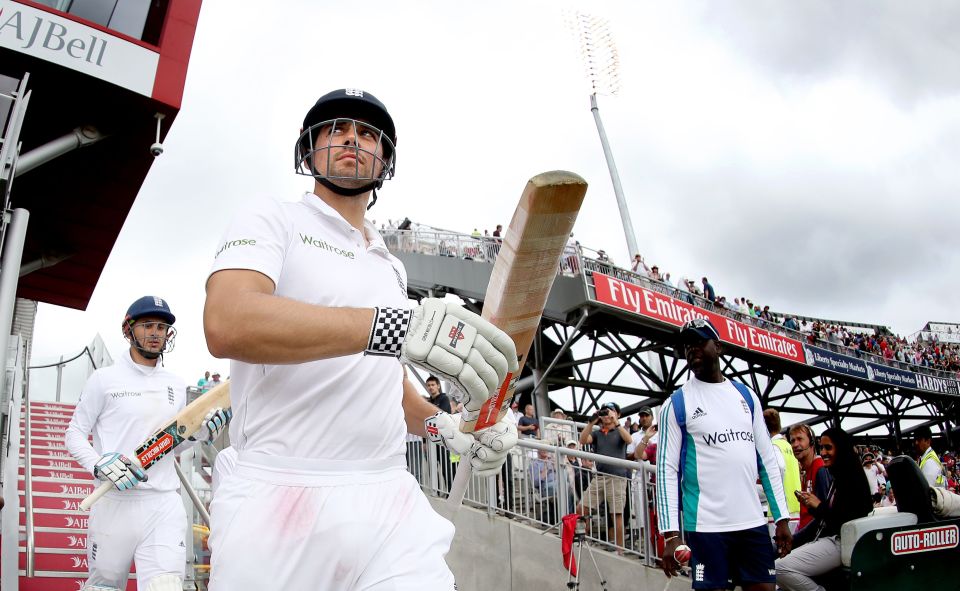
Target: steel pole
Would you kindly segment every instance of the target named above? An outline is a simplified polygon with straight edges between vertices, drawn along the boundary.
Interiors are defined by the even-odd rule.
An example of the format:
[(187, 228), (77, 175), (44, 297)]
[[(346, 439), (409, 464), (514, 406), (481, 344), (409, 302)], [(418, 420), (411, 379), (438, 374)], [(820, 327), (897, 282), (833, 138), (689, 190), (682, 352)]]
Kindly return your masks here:
[(592, 112), (595, 120), (603, 150), (610, 173), (627, 243), (630, 258), (639, 253), (629, 212), (623, 193), (617, 169), (600, 116), (596, 98), (596, 94), (591, 94), (590, 99)]
[(0, 265), (0, 372), (5, 372), (6, 368), (9, 338), (12, 325), (20, 267), (30, 213), (26, 210), (18, 208), (11, 212), (11, 219), (6, 233)]

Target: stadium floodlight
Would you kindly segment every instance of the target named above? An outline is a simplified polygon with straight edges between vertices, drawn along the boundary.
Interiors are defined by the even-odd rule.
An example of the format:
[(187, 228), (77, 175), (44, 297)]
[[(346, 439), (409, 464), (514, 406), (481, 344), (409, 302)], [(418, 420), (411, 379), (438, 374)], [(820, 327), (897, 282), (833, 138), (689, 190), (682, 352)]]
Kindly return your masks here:
[(610, 96), (616, 95), (620, 89), (619, 72), (619, 55), (606, 19), (575, 11), (566, 15), (566, 23), (577, 38), (587, 80), (590, 87), (590, 104), (610, 174), (619, 209), (630, 257), (639, 252), (637, 246), (631, 219), (612, 152), (600, 116), (596, 96), (600, 94)]

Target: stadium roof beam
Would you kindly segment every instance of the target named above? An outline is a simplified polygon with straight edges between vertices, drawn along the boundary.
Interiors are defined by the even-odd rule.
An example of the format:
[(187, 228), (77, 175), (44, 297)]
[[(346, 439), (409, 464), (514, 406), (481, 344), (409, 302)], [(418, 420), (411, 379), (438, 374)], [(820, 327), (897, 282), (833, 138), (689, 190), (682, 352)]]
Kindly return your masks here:
[[(660, 405), (685, 379), (689, 374), (678, 340), (679, 305), (687, 305), (666, 292), (664, 286), (621, 269), (600, 268), (597, 262), (577, 256), (574, 262), (565, 259), (550, 296), (538, 331), (536, 354), (527, 362), (537, 377), (525, 373), (517, 383), (524, 397), (537, 380), (541, 380), (555, 403), (582, 417), (606, 401), (615, 400), (628, 416), (643, 406)], [(741, 380), (754, 388), (766, 406), (807, 417), (810, 424), (843, 424), (862, 431), (861, 421), (871, 427), (890, 423), (895, 431), (899, 422), (945, 421), (939, 414), (949, 415), (960, 402), (960, 397), (949, 390), (942, 394), (919, 382), (923, 390), (889, 385), (889, 381), (862, 378), (806, 362), (802, 344), (789, 334), (780, 338), (789, 339), (800, 351), (778, 350), (738, 346), (731, 341), (720, 360), (724, 376)], [(430, 289), (472, 299), (471, 304), (478, 310), (489, 280), (492, 255), (480, 247), (481, 259), (470, 260), (439, 255), (439, 246), (430, 244), (427, 235), (412, 240), (423, 252), (402, 248), (405, 235), (387, 235), (386, 242), (407, 267), (409, 293)], [(664, 306), (654, 310), (645, 299), (635, 305), (648, 307), (637, 313), (624, 298), (620, 308), (597, 296), (599, 283), (593, 278), (602, 276), (631, 298), (651, 297)], [(729, 313), (730, 321), (761, 333), (766, 329)], [(464, 234), (459, 241), (487, 244)], [(942, 414), (934, 407), (946, 409)]]

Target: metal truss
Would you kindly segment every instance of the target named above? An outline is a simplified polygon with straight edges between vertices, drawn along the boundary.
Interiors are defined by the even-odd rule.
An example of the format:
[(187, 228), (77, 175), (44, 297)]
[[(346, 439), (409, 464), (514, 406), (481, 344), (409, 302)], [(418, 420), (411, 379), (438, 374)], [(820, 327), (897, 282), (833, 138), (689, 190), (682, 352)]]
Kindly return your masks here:
[[(541, 415), (558, 406), (575, 418), (586, 418), (606, 402), (614, 399), (621, 405), (623, 416), (630, 416), (644, 406), (658, 406), (688, 379), (688, 370), (674, 333), (612, 313), (586, 300), (580, 307), (568, 312), (565, 321), (543, 318), (527, 361), (531, 373), (519, 381), (517, 391), (535, 402)], [(852, 433), (900, 441), (904, 435), (922, 425), (928, 425), (949, 437), (954, 425), (960, 424), (960, 403), (950, 398), (861, 382), (807, 366), (797, 365), (727, 347), (721, 357), (721, 370), (726, 377), (744, 382), (757, 393), (764, 408), (775, 408), (783, 414), (784, 427), (801, 422), (814, 426), (840, 426)], [(480, 313), (483, 301), (466, 297), (455, 288), (435, 284), (429, 289), (407, 287), (412, 299), (454, 293), (460, 296), (467, 308)]]
[[(537, 380), (528, 380), (518, 388), (524, 392), (541, 383), (549, 389), (551, 402), (575, 417), (587, 417), (613, 396), (621, 402), (624, 417), (636, 413), (642, 406), (658, 406), (688, 379), (688, 369), (678, 347), (657, 331), (630, 326), (631, 333), (605, 328), (611, 323), (565, 323), (544, 321), (535, 341), (536, 351), (527, 362), (541, 372)], [(849, 380), (824, 372), (810, 376), (811, 368), (798, 366), (804, 377), (785, 374), (783, 364), (765, 364), (763, 357), (740, 358), (738, 350), (727, 349), (728, 354), (721, 356), (721, 370), (726, 377), (744, 382), (758, 394), (764, 408), (774, 408), (792, 420), (784, 425), (802, 422), (812, 425), (840, 426), (854, 434), (871, 433), (873, 437), (894, 439), (899, 442), (903, 436), (921, 425), (929, 425), (945, 434), (957, 423), (960, 406), (956, 402), (890, 387), (866, 389)], [(622, 404), (624, 394), (636, 397), (636, 402)], [(552, 356), (542, 355), (547, 348), (560, 352)]]

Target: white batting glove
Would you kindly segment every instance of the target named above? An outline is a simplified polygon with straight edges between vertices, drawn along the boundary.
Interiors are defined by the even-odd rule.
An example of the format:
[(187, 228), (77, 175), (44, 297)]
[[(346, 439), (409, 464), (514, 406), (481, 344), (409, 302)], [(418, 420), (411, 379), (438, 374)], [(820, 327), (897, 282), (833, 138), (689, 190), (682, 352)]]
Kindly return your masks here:
[(441, 411), (425, 420), (426, 431), (430, 440), (435, 443), (441, 443), (447, 448), (468, 459), (476, 475), (483, 477), (492, 476), (498, 474), (510, 451), (518, 442), (517, 426), (508, 420), (502, 420), (488, 428), (474, 434), (462, 433), (459, 428), (461, 418)]
[(423, 368), (453, 383), (463, 395), (464, 415), (469, 421), (476, 418), (484, 402), (497, 391), (510, 372), (515, 378), (519, 368), (515, 344), (507, 334), (479, 316), (459, 305), (436, 298), (425, 298), (412, 310), (377, 308), (366, 353), (386, 355), (400, 355), (413, 364)]
[(232, 418), (232, 411), (231, 407), (225, 408), (218, 407), (210, 410), (204, 418), (200, 428), (190, 440), (198, 440), (203, 443), (210, 444), (214, 442), (226, 428)]
[(118, 490), (126, 490), (134, 487), (148, 479), (147, 475), (142, 468), (127, 457), (117, 452), (111, 452), (102, 455), (94, 467), (94, 476), (100, 480), (112, 482)]

